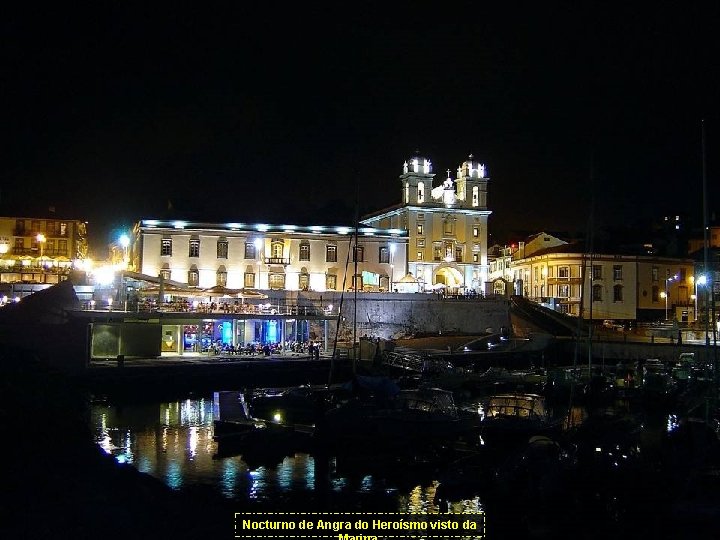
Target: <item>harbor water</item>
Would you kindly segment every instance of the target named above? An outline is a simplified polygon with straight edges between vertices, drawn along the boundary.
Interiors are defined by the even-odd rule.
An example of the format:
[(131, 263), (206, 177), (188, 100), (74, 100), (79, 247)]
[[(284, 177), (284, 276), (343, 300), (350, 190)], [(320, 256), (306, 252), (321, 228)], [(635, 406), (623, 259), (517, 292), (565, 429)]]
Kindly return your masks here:
[[(692, 481), (717, 462), (717, 441), (703, 421), (682, 419), (672, 408), (655, 407), (649, 410), (626, 399), (566, 406), (556, 405), (553, 414), (561, 419), (559, 431), (510, 447), (497, 448), (481, 438), (470, 448), (439, 451), (422, 448), (406, 448), (401, 452), (380, 447), (375, 440), (362, 441), (349, 453), (319, 452), (315, 449), (267, 445), (234, 453), (219, 453), (212, 422), (218, 418), (217, 397), (210, 393), (171, 401), (118, 402), (111, 400), (95, 400), (91, 410), (91, 428), (98, 446), (117, 461), (159, 479), (174, 490), (208, 491), (231, 503), (239, 511), (451, 513), (483, 514), (486, 528), (473, 538), (548, 537), (560, 538), (649, 537), (713, 537), (707, 524), (718, 517), (718, 498), (705, 500)], [(481, 401), (469, 397), (457, 405), (483, 415)]]

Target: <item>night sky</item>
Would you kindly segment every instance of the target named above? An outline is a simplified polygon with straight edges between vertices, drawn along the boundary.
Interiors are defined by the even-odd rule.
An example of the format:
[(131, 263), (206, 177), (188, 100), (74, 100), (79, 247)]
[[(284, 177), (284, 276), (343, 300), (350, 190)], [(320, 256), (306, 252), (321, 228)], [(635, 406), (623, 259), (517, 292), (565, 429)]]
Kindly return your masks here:
[(682, 214), (691, 222), (701, 223), (701, 119), (705, 118), (710, 208), (720, 210), (718, 168), (720, 149), (719, 2), (675, 2), (630, 6), (625, 3), (531, 3), (489, 10), (486, 2), (460, 3), (438, 9), (419, 3), (336, 3), (331, 5), (264, 3), (264, 8), (237, 3), (181, 9), (177, 5), (130, 7), (118, 2), (89, 4), (84, 10), (35, 8), (3, 14), (2, 78), (3, 138), (0, 215), (65, 216), (88, 221), (93, 250), (102, 253), (105, 244), (139, 218), (159, 217), (280, 223), (352, 223), (357, 191), (361, 214), (399, 203), (401, 164), (417, 150), (433, 161), (438, 183), (471, 153), (490, 170), (490, 229), (494, 239), (505, 241), (518, 231), (586, 231), (592, 191), (596, 192), (596, 224), (634, 224), (667, 214)]

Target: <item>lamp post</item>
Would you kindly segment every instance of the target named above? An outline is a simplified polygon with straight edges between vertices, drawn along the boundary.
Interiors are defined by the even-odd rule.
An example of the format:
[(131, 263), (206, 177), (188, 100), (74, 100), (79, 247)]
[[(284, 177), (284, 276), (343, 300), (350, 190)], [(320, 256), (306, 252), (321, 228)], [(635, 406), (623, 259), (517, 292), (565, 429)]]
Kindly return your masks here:
[(262, 268), (264, 253), (264, 242), (262, 238), (255, 238), (254, 242), (256, 253), (258, 256), (258, 272), (256, 284), (255, 284), (257, 289), (260, 289), (261, 268)]
[(36, 237), (36, 241), (37, 241), (39, 248), (40, 256), (41, 260), (43, 256), (44, 243), (46, 242), (46, 238), (44, 234), (40, 233), (38, 233)]
[(666, 303), (665, 312), (665, 319), (667, 322), (668, 318), (668, 296), (669, 298), (668, 284), (679, 279), (679, 277), (676, 273), (676, 275), (669, 277), (666, 278), (665, 283), (665, 305)]
[(698, 315), (698, 287), (701, 285), (705, 286), (707, 282), (707, 278), (704, 274), (699, 276), (695, 280), (695, 318), (695, 322), (697, 322), (699, 318)]
[(44, 234), (38, 233), (36, 237), (36, 240), (38, 244), (40, 256), (39, 257), (39, 266), (43, 271), (42, 276), (42, 280), (44, 284), (46, 280), (44, 273), (43, 257), (44, 245), (45, 241), (46, 243), (46, 238)]
[[(662, 291), (660, 294), (661, 298), (665, 299), (665, 321), (667, 321), (668, 317), (668, 302), (667, 298), (668, 296), (666, 291)], [(667, 290), (667, 286), (666, 284), (666, 288)]]
[(130, 237), (126, 234), (122, 234), (119, 238), (119, 243), (123, 250), (123, 261), (126, 267), (129, 260), (128, 253), (128, 249), (130, 242)]
[(390, 292), (394, 291), (393, 287), (394, 275), (394, 256), (396, 249), (396, 244), (391, 242), (389, 246), (390, 258)]

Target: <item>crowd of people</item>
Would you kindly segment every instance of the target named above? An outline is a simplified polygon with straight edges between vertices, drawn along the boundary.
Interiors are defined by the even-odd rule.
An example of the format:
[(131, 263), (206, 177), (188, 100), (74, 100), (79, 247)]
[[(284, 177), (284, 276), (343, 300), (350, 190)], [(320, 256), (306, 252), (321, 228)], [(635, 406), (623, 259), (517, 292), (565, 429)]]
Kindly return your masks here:
[(216, 355), (271, 356), (274, 354), (281, 354), (285, 352), (295, 353), (299, 355), (307, 355), (311, 358), (315, 359), (319, 359), (322, 348), (321, 343), (310, 340), (305, 342), (293, 341), (288, 341), (284, 343), (270, 343), (250, 342), (236, 346), (232, 344), (223, 344), (219, 340), (210, 345), (208, 352)]

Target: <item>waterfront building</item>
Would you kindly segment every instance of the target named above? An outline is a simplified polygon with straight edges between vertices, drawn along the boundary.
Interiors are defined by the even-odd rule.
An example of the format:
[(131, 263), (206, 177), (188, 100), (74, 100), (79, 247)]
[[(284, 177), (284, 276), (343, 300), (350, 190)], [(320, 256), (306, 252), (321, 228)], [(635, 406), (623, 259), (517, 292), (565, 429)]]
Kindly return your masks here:
[(587, 254), (582, 244), (566, 242), (548, 237), (547, 243), (556, 245), (542, 249), (534, 249), (542, 242), (546, 242), (547, 234), (532, 236), (525, 246), (525, 250), (517, 249), (510, 264), (515, 292), (559, 311), (588, 319), (599, 320), (611, 319), (629, 321), (674, 320), (691, 323), (694, 319), (694, 299), (693, 295), (694, 269), (693, 260), (645, 255), (630, 255), (599, 253)]
[(79, 220), (35, 217), (0, 217), (0, 284), (3, 293), (22, 296), (67, 279), (74, 261), (86, 259), (88, 250), (86, 222)]
[(263, 289), (293, 291), (331, 291), (354, 290), (369, 292), (394, 291), (393, 285), (406, 274), (407, 231), (400, 229), (380, 229), (364, 226), (358, 228), (357, 243), (354, 227), (310, 226), (231, 223), (201, 223), (182, 221), (166, 221), (146, 219), (136, 223), (130, 253), (131, 268), (143, 274), (162, 277), (194, 287), (203, 288), (218, 286), (236, 289)]
[(474, 291), (482, 294), (493, 291), (487, 289), (488, 270), (487, 249), (487, 223), (489, 215), (487, 196), (489, 177), (486, 166), (475, 160), (471, 154), (457, 169), (457, 176), (453, 179), (448, 169), (446, 179), (439, 185), (433, 186), (435, 174), (430, 160), (418, 154), (405, 162), (400, 176), (401, 202), (394, 206), (387, 208), (361, 218), (363, 224), (381, 229), (401, 229), (408, 233), (407, 252), (408, 272), (418, 280), (420, 291), (443, 287), (450, 293)]

